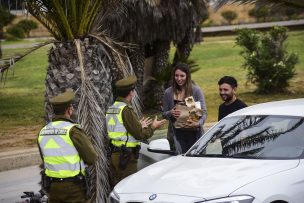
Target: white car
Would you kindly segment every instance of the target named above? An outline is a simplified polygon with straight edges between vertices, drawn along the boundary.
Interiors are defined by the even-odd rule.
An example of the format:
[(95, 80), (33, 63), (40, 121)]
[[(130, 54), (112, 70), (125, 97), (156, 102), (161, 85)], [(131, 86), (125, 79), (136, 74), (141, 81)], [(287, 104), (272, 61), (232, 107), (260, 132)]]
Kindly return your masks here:
[[(184, 155), (174, 156), (151, 165), (126, 178), (116, 185), (109, 198), (111, 203), (167, 203), (172, 202), (179, 203), (304, 203), (304, 99), (296, 99), (276, 102), (272, 102), (251, 106), (228, 115), (205, 133), (203, 137), (195, 144)], [(150, 151), (170, 153), (168, 144), (164, 139), (150, 142)]]

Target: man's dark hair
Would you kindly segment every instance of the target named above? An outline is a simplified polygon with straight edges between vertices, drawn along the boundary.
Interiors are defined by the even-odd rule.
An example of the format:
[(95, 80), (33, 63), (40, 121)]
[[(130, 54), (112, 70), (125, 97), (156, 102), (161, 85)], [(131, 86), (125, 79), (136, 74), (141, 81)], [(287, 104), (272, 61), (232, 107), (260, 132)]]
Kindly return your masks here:
[(65, 104), (61, 105), (58, 105), (54, 106), (53, 104), (52, 108), (53, 106), (53, 111), (55, 115), (64, 115), (66, 111), (71, 105), (72, 104)]
[(132, 89), (129, 88), (127, 89), (117, 89), (116, 91), (116, 95), (124, 98), (128, 96), (128, 94), (135, 88), (130, 88)]
[(233, 88), (237, 87), (237, 81), (234, 77), (230, 76), (226, 76), (222, 77), (218, 82), (218, 85), (223, 85), (221, 84), (226, 83), (228, 84)]

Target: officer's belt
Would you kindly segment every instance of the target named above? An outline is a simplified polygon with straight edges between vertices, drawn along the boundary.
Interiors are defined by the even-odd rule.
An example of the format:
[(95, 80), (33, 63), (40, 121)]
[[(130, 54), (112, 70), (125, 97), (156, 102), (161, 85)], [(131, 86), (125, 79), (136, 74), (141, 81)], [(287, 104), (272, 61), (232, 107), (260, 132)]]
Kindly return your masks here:
[[(111, 151), (112, 149), (112, 153), (116, 153), (121, 151), (121, 147), (119, 147), (112, 145), (111, 149), (112, 147)], [(136, 147), (126, 147), (129, 149), (133, 151), (136, 150)]]
[(77, 176), (66, 178), (58, 178), (50, 177), (50, 181), (53, 182), (82, 182), (86, 179), (85, 178), (84, 176), (77, 175), (79, 176)]

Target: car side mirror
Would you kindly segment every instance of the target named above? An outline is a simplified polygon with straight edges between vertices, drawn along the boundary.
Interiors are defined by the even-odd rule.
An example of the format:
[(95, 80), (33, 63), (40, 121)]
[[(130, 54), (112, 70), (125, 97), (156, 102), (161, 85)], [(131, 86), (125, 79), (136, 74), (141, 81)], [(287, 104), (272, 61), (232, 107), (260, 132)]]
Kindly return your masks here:
[(158, 140), (154, 140), (150, 142), (148, 149), (149, 152), (159, 153), (164, 154), (175, 155), (175, 151), (171, 150), (170, 151), (170, 146), (168, 140), (166, 139), (156, 139)]

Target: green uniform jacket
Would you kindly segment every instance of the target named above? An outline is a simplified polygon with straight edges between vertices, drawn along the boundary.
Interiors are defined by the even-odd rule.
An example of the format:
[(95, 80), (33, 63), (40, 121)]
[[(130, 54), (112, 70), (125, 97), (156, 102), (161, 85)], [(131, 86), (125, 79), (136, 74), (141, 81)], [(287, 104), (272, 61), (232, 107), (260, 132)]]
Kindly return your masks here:
[(125, 99), (121, 97), (119, 97), (115, 100), (117, 101), (126, 103), (128, 105), (123, 109), (122, 114), (123, 124), (125, 127), (128, 133), (130, 133), (135, 139), (140, 140), (145, 140), (153, 136), (154, 130), (150, 125), (148, 128), (142, 128), (140, 121), (137, 116), (130, 102)]

